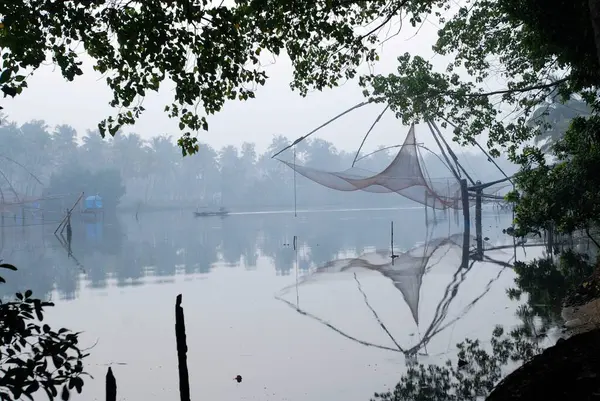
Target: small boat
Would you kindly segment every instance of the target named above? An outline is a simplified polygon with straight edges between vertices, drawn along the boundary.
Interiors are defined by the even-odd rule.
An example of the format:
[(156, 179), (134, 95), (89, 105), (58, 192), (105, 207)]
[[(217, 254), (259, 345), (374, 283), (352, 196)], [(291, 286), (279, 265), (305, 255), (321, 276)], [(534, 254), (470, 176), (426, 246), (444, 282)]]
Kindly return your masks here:
[(209, 211), (201, 212), (195, 211), (194, 213), (196, 217), (206, 217), (221, 216), (221, 217), (229, 215), (229, 211), (228, 211), (223, 207), (222, 207), (217, 211)]

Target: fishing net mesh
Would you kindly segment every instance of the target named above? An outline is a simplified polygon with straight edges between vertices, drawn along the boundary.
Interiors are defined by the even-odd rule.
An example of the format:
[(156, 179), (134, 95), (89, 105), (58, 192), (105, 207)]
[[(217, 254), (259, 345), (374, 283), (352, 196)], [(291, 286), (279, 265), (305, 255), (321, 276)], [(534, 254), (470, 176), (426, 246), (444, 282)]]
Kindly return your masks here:
[(413, 125), (393, 161), (381, 172), (377, 174), (355, 167), (339, 172), (332, 172), (324, 171), (278, 159), (301, 175), (323, 186), (340, 191), (355, 191), (359, 190), (376, 193), (395, 193), (419, 203), (435, 209), (462, 209), (461, 192), (460, 183), (455, 179), (429, 179), (424, 172), (419, 160), (420, 156), (415, 138), (415, 130)]

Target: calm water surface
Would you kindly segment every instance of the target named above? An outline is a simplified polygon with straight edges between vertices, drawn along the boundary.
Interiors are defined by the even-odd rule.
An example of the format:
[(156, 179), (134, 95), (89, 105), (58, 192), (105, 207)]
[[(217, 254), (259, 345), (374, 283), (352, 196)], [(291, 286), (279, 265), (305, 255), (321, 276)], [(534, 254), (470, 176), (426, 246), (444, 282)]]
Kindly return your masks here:
[[(511, 327), (520, 323), (514, 312), (519, 305), (508, 300), (505, 290), (514, 283), (511, 269), (489, 261), (514, 262), (514, 248), (485, 251), (486, 260), (460, 270), (463, 255), (462, 230), (452, 214), (426, 226), (423, 208), (403, 210), (356, 210), (300, 213), (295, 219), (292, 212), (237, 214), (224, 218), (195, 219), (190, 212), (125, 215), (99, 223), (73, 223), (72, 257), (53, 235), (54, 226), (5, 227), (1, 235), (1, 258), (20, 267), (18, 272), (6, 275), (9, 283), (2, 288), (2, 296), (29, 288), (39, 297), (54, 299), (56, 306), (47, 316), (50, 324), (83, 331), (82, 346), (93, 346), (86, 368), (96, 379), (87, 381), (79, 400), (104, 399), (104, 376), (109, 365), (117, 377), (119, 400), (154, 400), (179, 399), (174, 326), (175, 295), (183, 294), (187, 330), (188, 354), (192, 399), (231, 400), (325, 400), (368, 401), (372, 394), (393, 387), (405, 369), (405, 351), (413, 350), (422, 363), (440, 363), (454, 356), (456, 343), (467, 337), (488, 342), (495, 324)], [(491, 209), (484, 212), (483, 229), (487, 247), (512, 244), (512, 239), (500, 231), (511, 223), (510, 214), (495, 214)], [(541, 249), (534, 248), (516, 249), (518, 260), (540, 255)], [(394, 221), (394, 255), (399, 255), (392, 265), (390, 227)], [(232, 379), (239, 374), (244, 378), (240, 385)]]

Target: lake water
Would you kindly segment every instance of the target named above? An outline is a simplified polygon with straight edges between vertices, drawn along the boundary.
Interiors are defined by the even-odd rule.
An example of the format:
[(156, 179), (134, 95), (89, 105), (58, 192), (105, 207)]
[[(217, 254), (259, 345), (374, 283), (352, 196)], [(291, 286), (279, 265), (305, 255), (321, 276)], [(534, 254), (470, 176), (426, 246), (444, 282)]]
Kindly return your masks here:
[[(193, 218), (191, 211), (124, 215), (99, 223), (73, 222), (72, 257), (52, 234), (55, 226), (34, 225), (5, 227), (1, 234), (1, 258), (19, 267), (19, 272), (5, 274), (8, 283), (1, 288), (3, 296), (30, 288), (36, 297), (51, 298), (57, 305), (48, 312), (48, 323), (82, 332), (82, 347), (93, 346), (85, 367), (96, 379), (86, 381), (83, 394), (72, 398), (78, 400), (103, 400), (106, 369), (111, 365), (117, 380), (119, 400), (174, 400), (179, 398), (174, 322), (174, 309), (176, 294), (182, 294), (185, 313), (192, 400), (323, 400), (368, 401), (373, 394), (393, 387), (406, 369), (404, 351), (413, 350), (422, 363), (440, 363), (454, 356), (456, 343), (467, 337), (488, 342), (495, 324), (513, 327), (521, 321), (514, 315), (518, 305), (508, 300), (505, 290), (513, 285), (513, 271), (489, 259), (507, 263), (541, 254), (541, 248), (512, 249), (512, 239), (500, 231), (511, 224), (511, 215), (484, 210), (483, 231), (487, 247), (508, 245), (503, 249), (485, 251), (485, 262), (471, 262), (461, 269), (463, 232), (454, 215), (437, 214), (437, 224), (426, 224), (423, 208), (399, 210), (300, 211), (296, 218), (291, 211), (235, 214), (225, 218)], [(391, 257), (391, 221), (394, 225), (394, 263)], [(232, 380), (238, 374), (243, 376), (242, 384)]]

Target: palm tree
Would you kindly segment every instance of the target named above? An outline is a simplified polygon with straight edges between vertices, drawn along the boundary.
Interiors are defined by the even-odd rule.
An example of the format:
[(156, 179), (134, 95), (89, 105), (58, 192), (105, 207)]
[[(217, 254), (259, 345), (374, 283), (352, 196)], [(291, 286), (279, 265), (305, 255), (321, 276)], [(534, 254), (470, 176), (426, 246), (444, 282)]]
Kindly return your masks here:
[(166, 135), (160, 135), (151, 139), (147, 152), (148, 159), (146, 169), (149, 171), (150, 181), (146, 184), (149, 185), (146, 196), (146, 200), (152, 197), (165, 201), (169, 201), (173, 199), (176, 194), (177, 172), (180, 162), (181, 157), (170, 136)]
[(112, 152), (109, 151), (110, 139), (109, 137), (102, 138), (98, 131), (87, 130), (86, 135), (82, 137), (81, 156), (82, 156), (80, 161), (83, 166), (95, 171), (105, 166), (107, 162), (112, 163), (114, 158)]
[(77, 149), (77, 133), (75, 129), (68, 125), (57, 125), (52, 135), (52, 145), (54, 156), (54, 166), (62, 166), (74, 161)]

